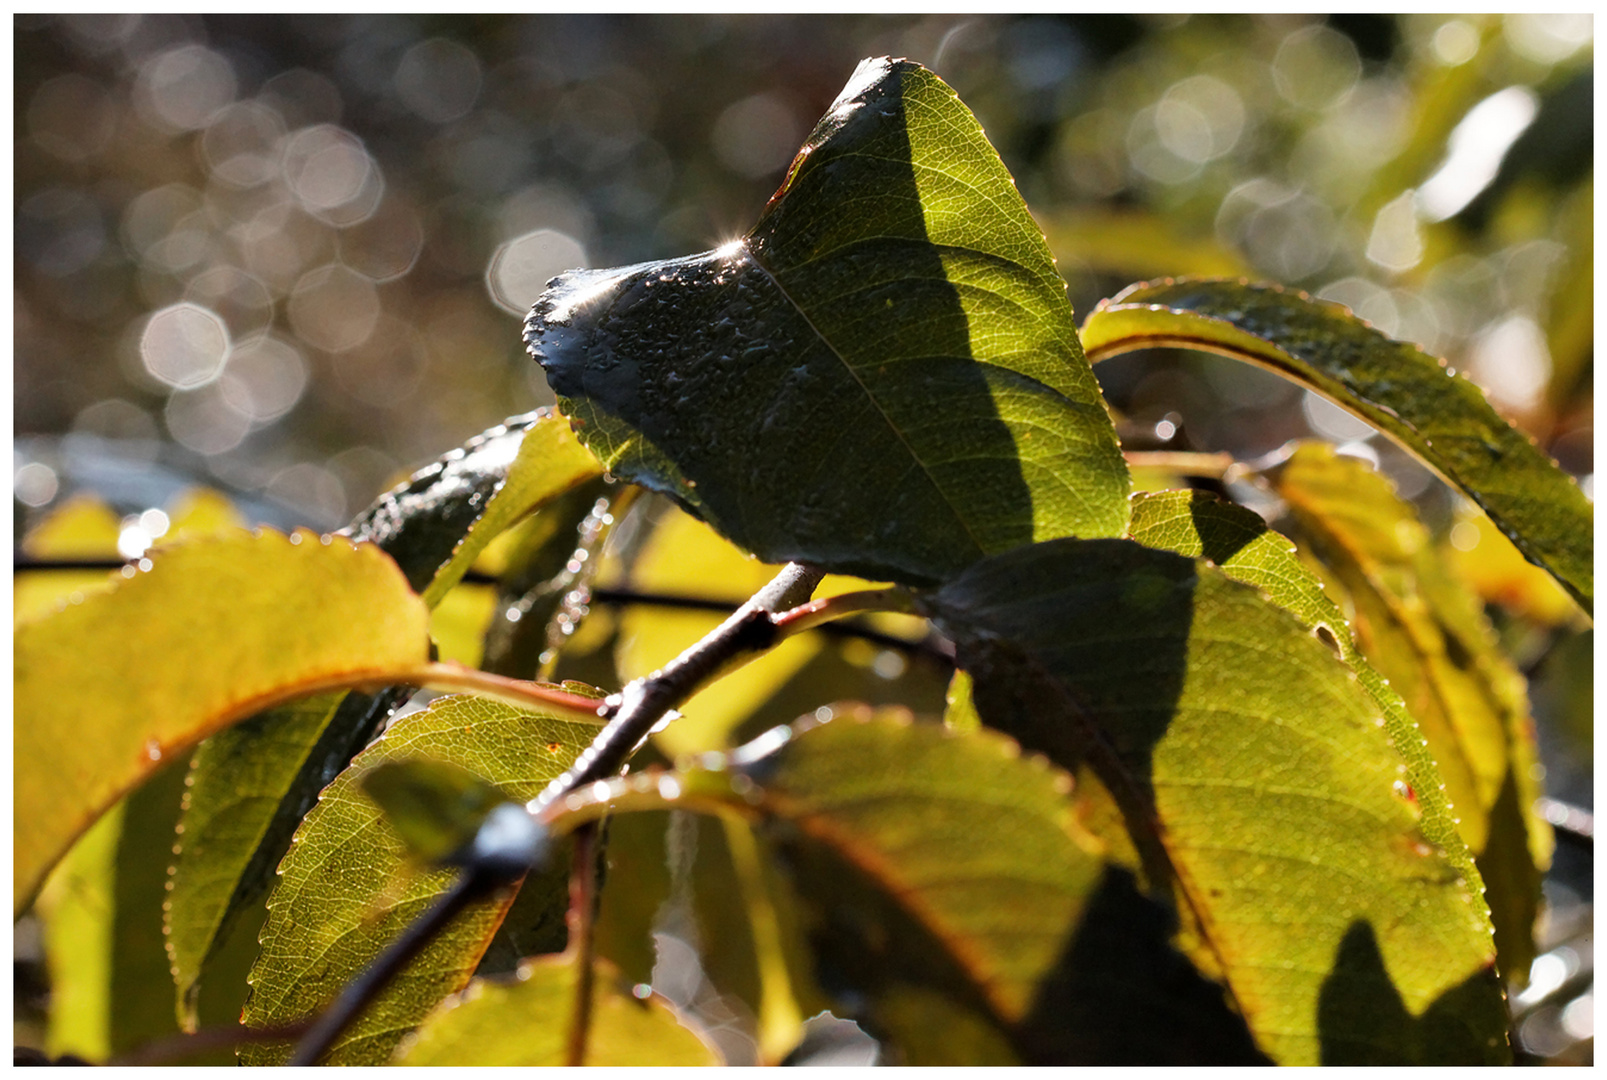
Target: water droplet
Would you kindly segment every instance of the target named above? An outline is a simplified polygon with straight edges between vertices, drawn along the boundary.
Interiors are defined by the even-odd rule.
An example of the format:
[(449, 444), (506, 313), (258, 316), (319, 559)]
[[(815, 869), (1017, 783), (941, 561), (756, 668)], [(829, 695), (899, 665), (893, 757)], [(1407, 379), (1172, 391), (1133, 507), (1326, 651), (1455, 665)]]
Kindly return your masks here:
[(152, 739), (147, 741), (145, 748), (147, 757), (152, 761), (160, 761), (162, 757), (162, 751), (160, 745), (156, 740)]

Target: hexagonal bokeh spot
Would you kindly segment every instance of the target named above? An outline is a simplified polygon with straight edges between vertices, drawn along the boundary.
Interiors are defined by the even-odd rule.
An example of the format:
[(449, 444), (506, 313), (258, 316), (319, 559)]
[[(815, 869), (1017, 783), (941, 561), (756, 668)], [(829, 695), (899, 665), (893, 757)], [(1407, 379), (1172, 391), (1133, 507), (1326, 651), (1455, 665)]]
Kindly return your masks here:
[(140, 340), (140, 353), (144, 367), (151, 376), (172, 389), (192, 389), (208, 384), (218, 377), (231, 351), (230, 335), (222, 319), (209, 309), (190, 302), (182, 302), (160, 309), (149, 317)]

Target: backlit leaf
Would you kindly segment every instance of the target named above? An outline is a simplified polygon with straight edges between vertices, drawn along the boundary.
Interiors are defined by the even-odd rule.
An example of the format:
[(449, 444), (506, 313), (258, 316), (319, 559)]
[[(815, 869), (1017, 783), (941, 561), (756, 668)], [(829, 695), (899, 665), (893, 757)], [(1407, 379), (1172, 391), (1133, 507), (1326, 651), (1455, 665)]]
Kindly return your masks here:
[[(398, 719), (329, 786), (304, 821), (280, 867), (281, 884), (273, 891), (243, 1020), (253, 1026), (289, 1022), (321, 1009), (448, 886), (454, 871), (415, 872), (405, 845), (377, 805), (361, 791), (360, 777), (385, 762), (426, 758), (454, 765), (487, 779), (509, 800), (526, 801), (567, 768), (596, 733), (596, 726), (545, 716), (470, 697), (439, 698), (425, 710)], [(388, 1057), (401, 1038), (444, 997), (466, 985), (508, 907), (506, 896), (475, 904), (448, 925), (343, 1034), (325, 1060), (333, 1064), (380, 1064)], [(562, 917), (568, 860), (556, 859), (550, 868), (528, 876), (523, 888), (538, 890)], [(241, 1050), (246, 1064), (281, 1064), (289, 1054), (289, 1045), (261, 1045)]]
[[(176, 858), (167, 921), (181, 1016), (191, 1021), (207, 958), (238, 912), (262, 896), (294, 830), (319, 793), (365, 744), (408, 691), (393, 688), (372, 696), (354, 692), (318, 707), (304, 702), (255, 717), (208, 740), (198, 752), (191, 775), (181, 848)], [(444, 659), (477, 662), (492, 590), (449, 589), (493, 539), (514, 522), (600, 472), (600, 467), (573, 437), (564, 421), (540, 411), (505, 422), (439, 459), (378, 500), (346, 530), (356, 539), (373, 541), (396, 560), (409, 581), (432, 608), (430, 629)]]
[(872, 579), (922, 583), (945, 579), (983, 555), (1046, 537), (1116, 535), (1126, 522), (1128, 480), (1110, 420), (1078, 343), (1072, 312), (1043, 237), (974, 117), (940, 79), (915, 63), (867, 59), (803, 146), (752, 232), (703, 255), (610, 270), (570, 272), (557, 279), (526, 320), (526, 339), (582, 438), (614, 474), (670, 494), (745, 549), (774, 564), (795, 560)]
[(412, 858), (425, 863), (441, 862), (465, 848), (472, 841), (491, 810), (504, 800), (497, 788), (470, 771), (446, 761), (418, 758), (383, 762), (358, 777), (363, 792), (381, 807), (389, 824), (403, 842)]
[[(409, 1066), (560, 1066), (568, 1064), (568, 1035), (577, 992), (578, 965), (570, 955), (535, 958), (521, 964), (515, 980), (477, 980), (431, 1015), (390, 1063)], [(661, 997), (636, 998), (605, 960), (595, 964), (591, 1021), (583, 1064), (594, 1066), (646, 1066), (675, 1067), (719, 1065), (719, 1057), (679, 1020)]]
[(1340, 306), (1271, 286), (1221, 280), (1164, 281), (1135, 285), (1100, 305), (1082, 327), (1084, 345), (1093, 362), (1140, 348), (1175, 347), (1205, 350), (1261, 365), (1314, 389), (1395, 439), (1472, 498), (1531, 561), (1551, 572), (1589, 612), (1593, 595), (1593, 518), (1591, 505), (1575, 482), (1524, 434), (1495, 413), (1477, 386), (1416, 346), (1386, 337)]
[(540, 505), (601, 473), (601, 466), (576, 440), (563, 419), (543, 409), (492, 428), (413, 476), (408, 482), (383, 496), (346, 530), (356, 538), (376, 541), (405, 568), (410, 583), (432, 607), (458, 582), (479, 553), (501, 532)]
[(1300, 621), (1206, 563), (1124, 541), (1051, 541), (984, 561), (927, 600), (929, 611), (958, 643), (960, 665), (972, 673), (981, 718), (1076, 773), (1081, 821), (1155, 893), (1172, 899), (1181, 920), (1178, 942), (1198, 968), (1222, 983), (1262, 1050), (1281, 1063), (1504, 1061), (1506, 1015), (1482, 906), (1454, 865), (1428, 840), (1381, 710), (1345, 664)]
[(1524, 680), (1504, 655), (1475, 595), (1447, 564), (1409, 504), (1395, 495), (1387, 480), (1358, 459), (1336, 455), (1327, 444), (1306, 443), (1268, 477), (1285, 500), (1311, 552), (1345, 590), (1357, 641), (1375, 669), (1384, 675), (1416, 719), (1445, 784), (1463, 838), (1476, 857), (1487, 890), (1503, 972), (1523, 978), (1533, 958), (1532, 930), (1540, 898), (1540, 878), (1551, 857), (1551, 828), (1533, 808), (1540, 791), (1532, 771), (1538, 759)]
[[(876, 716), (868, 711), (819, 724), (812, 721), (773, 732), (729, 755), (668, 776), (643, 775), (614, 783), (611, 804), (620, 810), (674, 806), (747, 816), (783, 856), (813, 944), (819, 981), (857, 1004), (859, 1018), (916, 1064), (1103, 1061), (1151, 1044), (1129, 1037), (1160, 1019), (1178, 1033), (1214, 1032), (1202, 1060), (1250, 1060), (1257, 1055), (1216, 991), (1154, 933), (1114, 967), (1098, 955), (1100, 934), (1085, 919), (1111, 888), (1126, 896), (1120, 910), (1142, 910), (1164, 929), (1166, 915), (1118, 881), (1126, 872), (1110, 869), (1075, 837), (1093, 843), (1072, 820), (1069, 777), (1038, 758), (1023, 758), (1013, 743), (990, 730), (957, 735), (939, 726)], [(1071, 991), (1083, 981), (1107, 988), (1104, 997)]]
[(240, 913), (263, 897), (292, 829), (275, 836), (270, 832), (283, 799), (303, 770), (308, 751), (330, 727), (337, 708), (350, 708), (371, 700), (365, 695), (320, 695), (263, 712), (209, 738), (198, 747), (191, 762), (168, 887), (168, 903), (163, 915), (166, 945), (177, 994), (179, 1020), (187, 1031), (196, 1028), (203, 972)]
[(265, 532), (184, 543), (154, 554), (151, 569), (117, 581), (112, 589), (17, 627), (14, 646), (16, 719), (14, 737), (16, 805), (30, 808), (15, 821), (14, 867), (17, 910), (23, 911), (49, 867), (92, 820), (173, 754), (272, 702), (423, 663), (428, 658), (424, 606), (379, 549), (302, 532), (289, 536)]
[(1421, 813), (1420, 830), (1463, 875), (1474, 895), (1484, 890), (1480, 874), (1456, 824), (1433, 753), (1424, 744), (1423, 733), (1401, 699), (1358, 648), (1345, 615), (1326, 592), (1324, 583), (1301, 561), (1291, 540), (1270, 529), (1257, 513), (1202, 492), (1174, 491), (1135, 497), (1130, 537), (1146, 546), (1211, 561), (1231, 579), (1253, 586), (1307, 627), (1351, 668), (1361, 685), (1382, 712), (1390, 741), (1405, 763), (1405, 778)]

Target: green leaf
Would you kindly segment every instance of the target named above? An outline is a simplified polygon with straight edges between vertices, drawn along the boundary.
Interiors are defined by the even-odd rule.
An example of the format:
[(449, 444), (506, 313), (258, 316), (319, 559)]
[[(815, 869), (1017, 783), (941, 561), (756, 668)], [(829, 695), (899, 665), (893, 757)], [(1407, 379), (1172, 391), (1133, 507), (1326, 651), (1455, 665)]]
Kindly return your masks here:
[[(178, 996), (178, 1019), (185, 1030), (196, 1030), (203, 974), (240, 914), (262, 897), (294, 826), (271, 835), (276, 811), (304, 765), (306, 747), (328, 728), (342, 696), (321, 695), (258, 714), (209, 738), (198, 747), (188, 775), (163, 920), (167, 951)], [(349, 696), (367, 702), (366, 694)]]
[[(574, 958), (567, 955), (526, 960), (514, 981), (475, 980), (464, 992), (441, 1006), (397, 1053), (390, 1063), (409, 1066), (561, 1066), (568, 1063), (567, 1042), (576, 997), (579, 968)], [(636, 999), (608, 963), (599, 960), (594, 966), (591, 1022), (583, 1064), (594, 1066), (644, 1066), (677, 1067), (719, 1065), (719, 1056), (679, 1022), (663, 998)]]
[(1355, 643), (1349, 623), (1318, 577), (1302, 563), (1291, 540), (1270, 529), (1257, 513), (1202, 492), (1174, 491), (1135, 497), (1130, 537), (1146, 546), (1210, 561), (1230, 578), (1251, 586), (1299, 620), (1351, 668), (1361, 685), (1383, 713), (1389, 740), (1406, 765), (1405, 780), (1421, 812), (1420, 831), (1463, 875), (1472, 894), (1481, 895), (1485, 885), (1453, 817), (1434, 754), (1400, 696), (1378, 672)]
[(104, 815), (63, 860), (40, 896), (52, 990), (47, 1047), (52, 1055), (71, 1053), (97, 1063), (154, 1039), (178, 1033), (173, 1016), (163, 995), (148, 992), (166, 983), (167, 964), (162, 945), (161, 925), (165, 872), (182, 789), (182, 770), (168, 767)]
[(656, 955), (652, 934), (660, 907), (671, 893), (671, 872), (668, 861), (667, 822), (664, 815), (640, 814), (609, 818), (606, 829), (606, 870), (601, 883), (598, 914), (594, 923), (594, 947), (598, 955), (611, 961), (631, 984), (650, 983)]
[[(1196, 966), (1222, 983), (1263, 1051), (1283, 1064), (1377, 1060), (1450, 1063), (1505, 1060), (1505, 1010), (1482, 906), (1453, 864), (1430, 843), (1379, 707), (1340, 658), (1297, 619), (1207, 563), (1121, 541), (1062, 540), (988, 559), (927, 599), (928, 610), (958, 643), (960, 665), (972, 673), (981, 718), (1076, 773), (1082, 822), (1139, 874), (1149, 892), (1171, 899), (1182, 919), (1178, 943)], [(1400, 1023), (1368, 1026), (1365, 1002), (1387, 992), (1400, 1004)]]
[(403, 566), (410, 583), (433, 608), (498, 534), (543, 504), (602, 473), (601, 466), (576, 440), (564, 420), (545, 409), (503, 422), (414, 475), (408, 482), (383, 496), (346, 530), (357, 539), (375, 541)]
[[(257, 901), (271, 883), (272, 871), (316, 796), (369, 740), (408, 691), (393, 689), (371, 696), (354, 692), (342, 698), (300, 703), (258, 715), (205, 741), (192, 768), (166, 923), (182, 1022), (192, 1024), (206, 964), (238, 913)], [(431, 632), (440, 633), (440, 602), (491, 540), (516, 520), (551, 501), (562, 501), (579, 484), (600, 474), (600, 465), (576, 442), (565, 421), (544, 410), (507, 421), (446, 455), (376, 501), (348, 530), (354, 539), (372, 541), (396, 560), (411, 584), (436, 611)]]
[(574, 629), (573, 597), (584, 596), (598, 568), (602, 547), (611, 533), (611, 526), (630, 504), (612, 496), (638, 490), (617, 488), (599, 477), (552, 501), (516, 533), (505, 534), (508, 554), (495, 591), (494, 612), (484, 638), (483, 670), (519, 678), (546, 677), (555, 658), (556, 644), (563, 644)]
[(301, 531), (291, 536), (267, 532), (180, 543), (152, 555), (151, 569), (116, 581), (113, 588), (17, 628), (14, 643), (16, 721), (14, 739), (15, 804), (30, 809), (16, 821), (14, 859), (16, 911), (24, 911), (49, 867), (96, 817), (172, 755), (273, 702), (421, 664), (427, 660), (426, 610), (389, 559), (375, 547)]
[(749, 235), (703, 255), (610, 270), (570, 272), (557, 279), (526, 320), (526, 339), (582, 438), (614, 474), (672, 495), (739, 545), (772, 564), (794, 560), (878, 580), (925, 583), (945, 579), (985, 554), (1055, 535), (1117, 535), (1126, 522), (1128, 479), (1109, 417), (1078, 343), (1074, 318), (1042, 235), (972, 114), (939, 78), (913, 62), (867, 59), (801, 149), (782, 185)]
[[(527, 801), (567, 768), (598, 731), (595, 726), (518, 710), (482, 699), (451, 695), (434, 701), (428, 709), (399, 718), (328, 787), (303, 823), (280, 867), (281, 881), (269, 898), (269, 915), (244, 1014), (245, 1023), (260, 1026), (293, 1021), (321, 1009), (449, 885), (452, 871), (414, 873), (404, 844), (376, 804), (362, 792), (359, 778), (382, 763), (428, 757), (487, 777), (508, 800)], [(376, 1064), (384, 1062), (403, 1035), (446, 995), (464, 987), (509, 904), (505, 897), (475, 904), (447, 926), (343, 1034), (325, 1060), (332, 1064)], [(554, 867), (529, 877), (525, 887), (543, 888), (561, 913), (567, 867), (556, 861)], [(282, 1064), (288, 1045), (258, 1045), (241, 1051), (247, 1064)]]
[(1360, 648), (1416, 718), (1457, 815), (1461, 835), (1477, 859), (1494, 924), (1502, 972), (1523, 979), (1534, 956), (1533, 925), (1539, 907), (1541, 873), (1551, 860), (1551, 828), (1533, 808), (1541, 790), (1532, 773), (1538, 757), (1524, 679), (1503, 653), (1475, 595), (1448, 565), (1411, 507), (1394, 493), (1387, 480), (1358, 459), (1339, 456), (1325, 443), (1305, 443), (1267, 476), (1284, 499), (1310, 551), (1345, 590)]
[(505, 800), (498, 790), (479, 775), (449, 762), (415, 757), (404, 761), (383, 761), (358, 777), (363, 792), (381, 808), (389, 825), (402, 840), (411, 857), (421, 863), (442, 863), (465, 848), (473, 839), (491, 810)]
[(1556, 576), (1588, 613), (1593, 605), (1593, 512), (1580, 487), (1525, 435), (1497, 414), (1474, 383), (1412, 344), (1389, 339), (1340, 306), (1271, 286), (1221, 280), (1166, 281), (1139, 284), (1100, 304), (1083, 325), (1083, 344), (1093, 362), (1140, 348), (1173, 347), (1201, 349), (1264, 366), (1314, 389), (1399, 442), (1474, 500), (1530, 560)]
[[(806, 919), (821, 983), (862, 1004), (862, 1019), (916, 1064), (958, 1064), (1104, 1060), (1116, 1056), (1101, 1031), (1146, 1029), (1158, 1015), (1182, 1025), (1206, 1012), (1223, 1046), (1213, 1061), (1254, 1058), (1246, 1036), (1231, 1046), (1232, 1019), (1216, 989), (1202, 982), (1161, 938), (1127, 956), (1127, 984), (1144, 987), (1109, 1010), (1079, 1008), (1078, 1001), (1101, 999), (1069, 992), (1092, 969), (1112, 975), (1109, 964), (1084, 962), (1099, 944), (1085, 917), (1092, 903), (1113, 883), (1103, 861), (1080, 843), (1069, 800), (1070, 778), (1039, 758), (1023, 758), (1014, 743), (989, 730), (957, 735), (939, 726), (877, 716), (867, 710), (823, 724), (810, 721), (771, 733), (728, 756), (706, 755), (698, 767), (665, 776), (645, 775), (614, 783), (610, 804), (621, 811), (672, 806), (748, 816), (783, 855)], [(1136, 974), (1134, 957), (1158, 952), (1173, 959)], [(1126, 907), (1161, 913), (1128, 888)], [(1163, 968), (1168, 979), (1144, 978)]]

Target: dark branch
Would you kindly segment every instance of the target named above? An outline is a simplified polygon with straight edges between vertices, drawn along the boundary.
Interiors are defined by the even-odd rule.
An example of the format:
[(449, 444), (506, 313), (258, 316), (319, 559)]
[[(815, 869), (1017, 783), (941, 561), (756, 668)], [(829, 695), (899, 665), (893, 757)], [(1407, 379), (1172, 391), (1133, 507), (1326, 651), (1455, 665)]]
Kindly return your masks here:
[(770, 647), (777, 633), (771, 616), (806, 601), (824, 574), (820, 571), (793, 562), (715, 630), (650, 677), (634, 681), (604, 703), (612, 719), (566, 773), (554, 780), (528, 807), (537, 813), (579, 786), (614, 776), (664, 715), (683, 702), (701, 686), (741, 659)]

